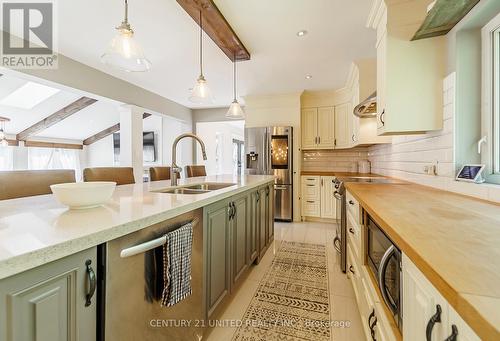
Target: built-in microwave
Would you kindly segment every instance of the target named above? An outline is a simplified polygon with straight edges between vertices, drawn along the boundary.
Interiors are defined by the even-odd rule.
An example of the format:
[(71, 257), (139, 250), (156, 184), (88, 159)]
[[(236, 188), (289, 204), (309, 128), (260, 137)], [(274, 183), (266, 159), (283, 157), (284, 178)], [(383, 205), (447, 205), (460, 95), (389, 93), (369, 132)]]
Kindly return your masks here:
[(402, 283), (401, 260), (401, 252), (374, 221), (369, 215), (366, 222), (368, 236), (366, 252), (368, 265), (377, 280), (382, 297), (385, 303), (393, 315), (395, 321), (399, 329), (402, 330)]

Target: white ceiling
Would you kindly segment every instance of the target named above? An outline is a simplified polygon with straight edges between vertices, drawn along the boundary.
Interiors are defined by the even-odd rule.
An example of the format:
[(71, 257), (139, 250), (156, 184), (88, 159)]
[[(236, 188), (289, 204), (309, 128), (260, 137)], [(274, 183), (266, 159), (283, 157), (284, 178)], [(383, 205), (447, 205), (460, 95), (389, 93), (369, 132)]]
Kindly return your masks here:
[[(375, 32), (364, 26), (372, 0), (215, 0), (216, 4), (250, 52), (253, 59), (239, 64), (239, 95), (283, 93), (305, 90), (319, 90), (340, 88), (344, 85), (351, 61), (375, 56)], [(199, 107), (188, 101), (189, 91), (198, 75), (198, 27), (174, 0), (129, 0), (130, 21), (136, 33), (136, 37), (154, 66), (150, 73), (126, 73), (112, 69), (100, 63), (99, 58), (115, 33), (114, 27), (122, 21), (123, 0), (66, 0), (58, 2), (59, 49), (61, 53), (89, 65), (152, 91), (191, 108)], [(205, 35), (205, 75), (216, 98), (214, 107), (228, 105), (232, 99), (232, 66), (230, 61), (209, 38)], [(304, 37), (298, 39), (296, 32), (303, 29), (310, 33)], [(304, 79), (308, 73), (314, 77), (309, 80)]]
[[(32, 137), (41, 137), (76, 140), (82, 140), (110, 127), (120, 121), (118, 104), (105, 100), (100, 100), (49, 128), (42, 131)], [(82, 96), (82, 94), (62, 90), (30, 109), (22, 109), (10, 106), (0, 105), (0, 116), (4, 116), (10, 118), (10, 122), (6, 123), (6, 133), (10, 135), (17, 134), (41, 120), (70, 104)], [(0, 79), (0, 99), (4, 98), (15, 90), (26, 84), (28, 80), (8, 75), (3, 75)]]

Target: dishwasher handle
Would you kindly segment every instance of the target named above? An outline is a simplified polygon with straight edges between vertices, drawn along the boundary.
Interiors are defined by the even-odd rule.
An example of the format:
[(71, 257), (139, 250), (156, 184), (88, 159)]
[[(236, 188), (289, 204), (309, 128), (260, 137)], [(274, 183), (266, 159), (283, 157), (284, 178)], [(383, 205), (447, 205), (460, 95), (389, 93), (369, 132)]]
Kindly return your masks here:
[(143, 253), (156, 248), (165, 244), (167, 240), (166, 236), (162, 236), (162, 237), (152, 240), (146, 242), (141, 244), (124, 249), (120, 252), (120, 258), (124, 258), (132, 256)]

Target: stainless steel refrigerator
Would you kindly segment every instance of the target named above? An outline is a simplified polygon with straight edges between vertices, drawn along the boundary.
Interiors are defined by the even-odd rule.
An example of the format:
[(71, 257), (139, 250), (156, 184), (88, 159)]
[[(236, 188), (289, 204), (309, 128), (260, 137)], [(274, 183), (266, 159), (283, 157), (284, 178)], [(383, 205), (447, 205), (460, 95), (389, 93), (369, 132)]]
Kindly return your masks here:
[(261, 175), (275, 175), (276, 177), (274, 188), (275, 192), (275, 220), (286, 221), (292, 221), (293, 217), (293, 127), (258, 127), (258, 128), (245, 128), (245, 148), (246, 152), (245, 163), (245, 174)]

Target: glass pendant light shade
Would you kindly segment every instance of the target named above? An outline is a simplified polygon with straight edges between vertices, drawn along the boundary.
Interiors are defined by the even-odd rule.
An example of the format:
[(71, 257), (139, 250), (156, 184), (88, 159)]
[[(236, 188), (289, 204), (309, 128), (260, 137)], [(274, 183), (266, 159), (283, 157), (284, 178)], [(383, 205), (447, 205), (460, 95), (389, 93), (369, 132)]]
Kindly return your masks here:
[(142, 49), (134, 38), (134, 34), (132, 30), (128, 30), (119, 28), (118, 33), (112, 40), (109, 45), (108, 50), (101, 57), (101, 61), (106, 64), (119, 69), (129, 72), (144, 72), (151, 69), (151, 63), (144, 55)]
[(204, 75), (200, 75), (195, 85), (189, 98), (190, 101), (194, 103), (201, 104), (208, 104), (213, 103), (213, 97), (210, 88), (209, 89), (206, 79), (202, 76)]
[(101, 61), (106, 64), (119, 69), (129, 72), (144, 72), (151, 69), (151, 62), (145, 58), (143, 51), (141, 47), (134, 38), (134, 32), (128, 22), (128, 1), (125, 0), (125, 16), (124, 20), (119, 27), (115, 28), (118, 32), (116, 36), (111, 41), (106, 52), (101, 57)]
[(239, 103), (237, 100), (234, 100), (230, 105), (230, 106), (226, 114), (226, 117), (232, 119), (243, 119), (246, 117), (245, 116), (244, 112)]

